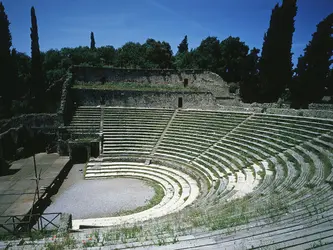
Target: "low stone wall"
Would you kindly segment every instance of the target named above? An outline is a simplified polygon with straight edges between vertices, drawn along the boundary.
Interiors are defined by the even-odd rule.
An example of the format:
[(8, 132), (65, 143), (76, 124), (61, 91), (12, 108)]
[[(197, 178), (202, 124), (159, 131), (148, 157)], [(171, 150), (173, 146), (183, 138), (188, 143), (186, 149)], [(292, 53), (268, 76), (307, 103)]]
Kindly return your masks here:
[(311, 109), (320, 110), (324, 110), (333, 111), (333, 104), (323, 104), (311, 103), (308, 108)]
[(64, 83), (62, 89), (62, 93), (61, 97), (60, 106), (58, 113), (58, 119), (60, 124), (63, 125), (67, 125), (70, 123), (72, 116), (74, 112), (74, 107), (72, 98), (70, 94), (70, 90), (73, 84), (73, 79), (72, 74), (69, 74), (68, 77)]
[(62, 237), (67, 234), (72, 227), (72, 215), (68, 213), (62, 213), (60, 217), (59, 226), (58, 230), (57, 231), (57, 235), (61, 237)]
[(2, 175), (6, 173), (8, 169), (9, 165), (8, 163), (14, 160), (26, 157), (31, 156), (34, 151), (36, 153), (41, 152), (45, 152), (46, 148), (49, 147), (55, 151), (56, 149), (56, 139), (57, 135), (56, 132), (57, 128), (30, 128), (22, 125), (16, 128), (12, 128), (0, 134), (0, 155), (2, 160), (0, 163), (0, 172)]
[(26, 114), (9, 119), (0, 121), (0, 154), (1, 158), (0, 165), (0, 175), (6, 174), (8, 170), (9, 164), (11, 161), (30, 156), (34, 153), (49, 151), (49, 152), (53, 152), (56, 150), (57, 132), (59, 124), (58, 115), (56, 114)]
[(295, 116), (314, 117), (328, 119), (333, 119), (333, 109), (332, 111), (328, 110), (322, 110), (306, 109), (276, 108), (266, 108), (265, 106), (259, 107), (250, 106), (250, 104), (248, 107), (244, 106), (223, 106), (221, 104), (217, 110), (224, 110), (229, 111), (244, 112), (265, 113), (269, 114), (288, 115)]
[(304, 109), (303, 109), (267, 109), (266, 113), (273, 114), (291, 115), (296, 116), (313, 117), (329, 119), (333, 119), (333, 111), (325, 110)]
[(0, 121), (0, 133), (2, 133), (12, 128), (15, 128), (23, 125), (24, 126), (34, 128), (54, 128), (59, 126), (59, 122), (57, 119), (57, 114), (25, 114), (20, 116), (14, 117), (10, 119)]
[(268, 109), (269, 108), (284, 109), (288, 109), (290, 108), (290, 104), (286, 104), (280, 103), (282, 104), (276, 103), (252, 103), (250, 104), (244, 103), (239, 104), (244, 107), (260, 108), (264, 108)]
[(96, 106), (101, 104), (101, 100), (104, 100), (106, 106), (137, 107), (162, 108), (178, 108), (179, 98), (182, 98), (183, 108), (212, 108), (216, 105), (214, 96), (210, 93), (200, 92), (166, 92), (144, 91), (116, 91), (104, 90), (82, 89), (72, 89), (71, 94), (75, 103), (80, 106)]
[(98, 157), (100, 154), (100, 150), (99, 152), (101, 140), (99, 139), (93, 139), (86, 141), (88, 140), (83, 141), (77, 140), (71, 140), (67, 141), (68, 149), (68, 154), (70, 158), (73, 163), (84, 163), (88, 161), (90, 157)]

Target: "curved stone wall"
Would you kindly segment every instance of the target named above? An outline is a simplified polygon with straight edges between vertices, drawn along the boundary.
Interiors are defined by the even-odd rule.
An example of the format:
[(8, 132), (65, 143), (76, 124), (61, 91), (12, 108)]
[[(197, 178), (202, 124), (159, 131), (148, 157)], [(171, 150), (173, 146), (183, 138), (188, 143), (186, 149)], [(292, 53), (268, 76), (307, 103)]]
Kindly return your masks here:
[(74, 66), (72, 70), (74, 81), (93, 82), (125, 82), (150, 83), (176, 85), (183, 85), (185, 79), (188, 79), (188, 84), (195, 87), (204, 92), (211, 92), (216, 97), (229, 97), (229, 89), (227, 85), (220, 76), (212, 72), (201, 70), (185, 70), (181, 71), (175, 70), (147, 69), (132, 69), (112, 68), (102, 67), (104, 68)]
[(215, 99), (211, 93), (199, 92), (169, 92), (147, 91), (115, 91), (105, 90), (83, 89), (72, 89), (71, 94), (73, 101), (79, 106), (94, 106), (101, 105), (101, 99), (104, 100), (105, 105), (110, 106), (135, 107), (171, 108), (178, 108), (179, 97), (182, 99), (183, 108), (211, 108), (215, 107)]

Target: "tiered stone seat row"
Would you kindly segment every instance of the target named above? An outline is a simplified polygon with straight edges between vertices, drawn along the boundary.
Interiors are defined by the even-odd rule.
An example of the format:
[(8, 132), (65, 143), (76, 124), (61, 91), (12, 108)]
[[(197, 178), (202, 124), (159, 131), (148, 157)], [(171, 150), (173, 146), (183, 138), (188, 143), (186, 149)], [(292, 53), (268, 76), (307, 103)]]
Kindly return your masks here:
[[(185, 185), (185, 190), (192, 189), (192, 183), (200, 193), (182, 212), (185, 216), (191, 213), (192, 209), (203, 209), (206, 216), (218, 216), (223, 214), (224, 205), (233, 200), (246, 198), (246, 205), (252, 208), (244, 214), (250, 217), (249, 223), (241, 226), (229, 237), (225, 237), (229, 230), (223, 229), (213, 233), (203, 231), (195, 236), (196, 241), (178, 237), (179, 241), (174, 247), (202, 246), (213, 237), (217, 237), (211, 244), (211, 250), (232, 247), (232, 238), (237, 246), (260, 248), (308, 247), (322, 236), (323, 242), (333, 243), (328, 237), (333, 235), (333, 230), (329, 229), (333, 208), (333, 177), (332, 171), (333, 161), (333, 120), (260, 114), (185, 110), (178, 110), (176, 114), (170, 110), (156, 110), (116, 109), (110, 108), (108, 117), (104, 122), (105, 144), (104, 149), (110, 157), (146, 157), (159, 162), (154, 169), (143, 164), (131, 163), (114, 165), (105, 161), (106, 167), (89, 165), (86, 177), (98, 176), (113, 177), (121, 174), (144, 177), (153, 176), (159, 181), (166, 181), (176, 190), (177, 188), (164, 179), (165, 175), (173, 177), (187, 175), (193, 181), (187, 181), (180, 177), (177, 185)], [(252, 217), (258, 207), (262, 204), (269, 203), (273, 196), (289, 210), (281, 213), (279, 223), (267, 222), (271, 215), (265, 214)], [(161, 223), (183, 223), (180, 221), (174, 222), (173, 210), (167, 210), (164, 217), (157, 220)], [(145, 124), (145, 116), (156, 120), (159, 115), (163, 117), (158, 121)], [(149, 222), (142, 222), (142, 227), (149, 226)], [(185, 208), (181, 204), (177, 203), (178, 208)], [(117, 249), (126, 245), (118, 244)], [(184, 223), (184, 227), (188, 227), (188, 223)], [(261, 241), (263, 234), (266, 238)], [(218, 238), (223, 233), (223, 237)]]
[[(309, 141), (316, 140), (321, 137), (327, 138), (326, 134), (332, 130), (332, 121), (323, 121), (317, 122), (312, 120), (304, 122), (299, 125), (293, 124), (294, 120), (288, 117), (281, 122), (274, 117), (271, 122), (275, 124), (279, 123), (283, 123), (283, 127), (280, 131), (275, 129), (275, 134), (269, 131), (270, 117), (265, 117), (264, 126), (260, 127), (258, 123), (251, 121), (257, 119), (256, 114), (222, 139), (206, 152), (197, 158), (207, 157), (211, 160), (218, 155), (215, 150), (214, 154), (208, 153), (216, 147), (220, 145), (220, 157), (222, 160), (216, 161), (215, 164), (223, 162), (223, 156), (228, 149), (229, 145), (222, 144), (226, 139), (228, 143), (237, 144), (238, 141), (243, 143), (238, 143), (238, 149), (249, 156), (245, 162), (247, 166), (249, 161), (255, 161), (261, 158), (261, 160), (270, 159), (274, 159), (278, 154), (280, 155), (278, 161), (274, 161), (276, 165), (278, 175), (277, 177), (281, 181), (272, 181), (275, 185), (273, 190), (280, 193), (295, 189), (295, 197), (300, 196), (305, 187), (310, 183), (315, 185), (319, 185), (325, 180), (323, 175), (324, 167), (319, 158), (319, 152), (322, 152), (318, 146), (313, 146)], [(248, 141), (236, 137), (244, 137), (240, 131), (245, 127), (252, 126), (248, 124), (253, 124), (252, 133), (253, 140)], [(255, 189), (255, 193), (260, 194), (265, 190)], [(272, 191), (272, 188), (266, 182), (265, 187), (267, 187)], [(206, 162), (207, 168), (211, 168), (210, 164)], [(301, 203), (303, 199), (294, 199)], [(307, 149), (301, 144), (303, 143), (309, 148)], [(332, 159), (330, 162), (330, 169), (332, 166)], [(286, 199), (286, 201), (293, 201), (293, 199)], [(282, 141), (287, 138), (286, 144)], [(257, 116), (262, 120), (261, 114)], [(252, 139), (248, 135), (247, 140)], [(229, 162), (229, 167), (233, 165)], [(317, 154), (312, 153), (316, 150)], [(310, 152), (309, 147), (313, 149)], [(315, 125), (315, 129), (311, 128)], [(285, 174), (284, 169), (287, 170)], [(284, 152), (289, 156), (287, 157)], [(260, 143), (265, 145), (264, 147)], [(328, 151), (326, 146), (326, 152)]]
[(70, 125), (67, 129), (72, 133), (80, 133), (93, 134), (98, 133), (100, 132), (101, 116), (101, 108), (99, 107), (79, 106), (75, 112), (72, 118)]
[(190, 160), (194, 159), (197, 156), (203, 151), (209, 147), (230, 131), (236, 126), (245, 120), (250, 114), (244, 114), (240, 113), (236, 115), (232, 113), (224, 113), (210, 112), (206, 113), (197, 111), (191, 111), (191, 112), (180, 110), (177, 114), (165, 135), (155, 154), (160, 155), (167, 154), (171, 151), (175, 155), (179, 155), (182, 157), (186, 157)]
[(103, 128), (104, 140), (103, 155), (117, 155), (144, 154), (149, 155), (159, 139), (171, 117), (174, 112), (173, 110), (153, 109), (141, 109), (111, 108), (106, 107), (104, 110), (104, 115)]
[(73, 221), (73, 228), (77, 229), (81, 226), (89, 225), (98, 226), (104, 226), (117, 225), (127, 223), (134, 223), (151, 219), (175, 212), (179, 211), (194, 202), (199, 194), (199, 189), (196, 181), (190, 176), (178, 170), (153, 164), (147, 166), (143, 163), (119, 162), (106, 162), (98, 163), (90, 162), (87, 167), (85, 179), (98, 178), (130, 177), (135, 178), (149, 179), (162, 185), (165, 195), (162, 201), (157, 205), (147, 210), (134, 214), (122, 216), (103, 218), (76, 220)]

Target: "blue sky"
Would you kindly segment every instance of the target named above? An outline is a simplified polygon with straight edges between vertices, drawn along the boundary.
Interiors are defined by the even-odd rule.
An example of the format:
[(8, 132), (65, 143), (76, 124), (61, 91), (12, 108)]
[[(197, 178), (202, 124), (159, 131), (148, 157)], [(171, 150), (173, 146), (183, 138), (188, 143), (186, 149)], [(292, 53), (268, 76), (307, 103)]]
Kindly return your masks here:
[[(190, 48), (197, 47), (203, 39), (209, 36), (216, 36), (221, 40), (230, 36), (239, 36), (247, 45), (261, 49), (264, 34), (268, 27), (272, 8), (279, 0), (131, 0), (2, 0), (11, 23), (10, 27), (13, 39), (13, 45), (18, 51), (30, 54), (30, 7), (35, 6), (38, 23), (40, 44), (41, 51), (45, 51), (52, 48), (57, 49), (64, 47), (89, 46), (90, 42), (90, 31), (95, 33), (96, 46), (112, 45), (117, 48), (129, 41), (144, 43), (147, 38), (168, 41), (171, 45), (174, 53), (177, 53), (177, 46), (186, 34), (188, 36)], [(316, 24), (333, 11), (333, 0), (298, 0), (298, 13), (296, 19), (293, 50), (295, 59), (302, 53), (305, 46), (311, 38), (311, 34), (316, 30)]]

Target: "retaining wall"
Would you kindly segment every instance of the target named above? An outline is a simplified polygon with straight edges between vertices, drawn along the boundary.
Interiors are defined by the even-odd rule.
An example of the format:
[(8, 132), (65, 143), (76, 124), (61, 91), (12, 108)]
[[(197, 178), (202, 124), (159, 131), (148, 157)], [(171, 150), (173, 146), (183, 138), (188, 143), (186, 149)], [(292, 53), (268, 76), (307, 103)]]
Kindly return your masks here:
[(311, 103), (308, 108), (310, 109), (323, 110), (333, 111), (333, 104), (323, 104), (315, 103)]
[(9, 163), (13, 160), (17, 160), (21, 158), (30, 156), (32, 153), (45, 152), (46, 150), (55, 151), (56, 140), (59, 123), (56, 114), (30, 114), (28, 115), (23, 115), (7, 120), (1, 121), (0, 128), (0, 175), (3, 175), (7, 173), (9, 167)]
[(188, 86), (194, 86), (204, 92), (211, 92), (216, 97), (225, 97), (229, 96), (229, 88), (226, 82), (218, 75), (212, 72), (201, 70), (184, 70), (180, 71), (176, 70), (146, 69), (135, 69), (113, 68), (102, 67), (104, 68), (88, 67), (75, 66), (72, 68), (73, 78), (74, 81), (92, 82), (124, 82), (147, 83), (161, 84), (178, 85), (184, 85), (184, 79), (188, 79)]
[(60, 123), (59, 123), (58, 119), (57, 114), (25, 114), (20, 116), (14, 117), (10, 119), (2, 120), (0, 122), (0, 133), (2, 133), (12, 128), (15, 128), (20, 126), (23, 125), (27, 127), (37, 128), (53, 128), (58, 127)]
[(287, 115), (296, 116), (313, 117), (329, 119), (333, 119), (333, 110), (322, 110), (306, 109), (302, 109), (280, 108), (272, 108), (264, 106), (264, 105), (260, 107), (256, 106), (224, 106), (220, 105), (217, 109), (218, 110), (238, 111), (239, 112), (248, 112), (263, 113), (272, 114)]
[(73, 102), (72, 98), (70, 94), (70, 90), (72, 86), (73, 82), (73, 79), (72, 74), (69, 74), (68, 77), (64, 83), (62, 89), (62, 93), (61, 97), (60, 106), (58, 113), (57, 112), (59, 123), (62, 125), (68, 125), (70, 122), (73, 114), (75, 110), (74, 109)]
[(82, 89), (71, 89), (71, 95), (75, 103), (80, 106), (96, 106), (101, 104), (101, 100), (104, 100), (105, 105), (110, 106), (135, 107), (164, 108), (178, 108), (179, 98), (182, 98), (183, 108), (212, 108), (216, 105), (214, 96), (210, 93), (204, 92), (170, 92), (140, 91), (116, 91), (104, 90)]

